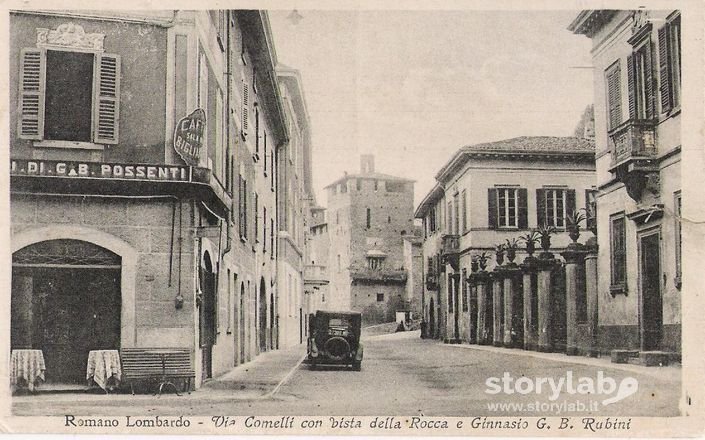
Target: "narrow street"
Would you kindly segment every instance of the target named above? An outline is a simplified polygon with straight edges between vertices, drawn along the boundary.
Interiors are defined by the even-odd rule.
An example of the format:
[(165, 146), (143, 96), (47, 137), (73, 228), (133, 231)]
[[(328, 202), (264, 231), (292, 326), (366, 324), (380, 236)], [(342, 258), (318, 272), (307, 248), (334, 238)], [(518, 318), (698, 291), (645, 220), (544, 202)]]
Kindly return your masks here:
[[(362, 372), (357, 372), (336, 368), (322, 368), (312, 371), (304, 364), (298, 366), (273, 396), (267, 396), (296, 364), (303, 353), (302, 347), (278, 355), (267, 353), (260, 359), (255, 372), (241, 367), (191, 394), (182, 396), (166, 395), (159, 398), (148, 395), (133, 396), (127, 395), (63, 394), (16, 397), (13, 401), (13, 413), (17, 415), (215, 415), (344, 415), (509, 416), (600, 415), (639, 416), (648, 415), (677, 416), (680, 390), (680, 367), (649, 368), (630, 365), (610, 365), (607, 359), (599, 360), (553, 354), (544, 355), (514, 350), (442, 344), (437, 341), (420, 339), (417, 331), (366, 338)], [(489, 407), (495, 404), (523, 405), (582, 401), (587, 406), (591, 396), (561, 393), (555, 400), (549, 400), (550, 392), (519, 394), (487, 394), (487, 377), (501, 377), (505, 371), (515, 378), (523, 376), (553, 378), (557, 381), (571, 370), (574, 384), (583, 376), (596, 380), (599, 371), (619, 384), (626, 376), (638, 380), (638, 392), (604, 408), (600, 402), (596, 411), (567, 412), (562, 410), (532, 411), (512, 407), (500, 409)], [(592, 400), (601, 402), (606, 396), (597, 396)]]

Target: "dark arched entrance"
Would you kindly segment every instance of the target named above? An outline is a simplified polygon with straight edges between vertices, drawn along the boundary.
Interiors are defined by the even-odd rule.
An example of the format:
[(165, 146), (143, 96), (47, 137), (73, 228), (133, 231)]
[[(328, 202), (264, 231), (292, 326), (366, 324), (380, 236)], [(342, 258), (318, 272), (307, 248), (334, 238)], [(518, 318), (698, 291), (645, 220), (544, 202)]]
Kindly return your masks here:
[(260, 351), (267, 351), (267, 305), (266, 284), (264, 278), (261, 278), (259, 290), (259, 345)]
[(204, 379), (212, 377), (212, 347), (215, 343), (216, 327), (216, 275), (212, 261), (209, 253), (205, 251), (200, 269), (200, 285), (202, 296), (202, 303), (200, 309), (200, 319), (199, 344), (202, 349), (202, 376)]
[(121, 307), (121, 256), (92, 243), (78, 240), (60, 239), (40, 242), (21, 249), (13, 254), (12, 266), (11, 319), (11, 349), (25, 348), (42, 349), (46, 367), (45, 377), (47, 382), (85, 384), (86, 365), (89, 351), (97, 349), (120, 349)]
[(240, 348), (240, 363), (245, 363), (246, 334), (246, 324), (245, 320), (246, 316), (245, 310), (246, 298), (246, 293), (245, 286), (244, 282), (241, 284), (240, 297), (240, 301), (239, 324), (238, 322), (240, 338), (239, 336)]
[(269, 315), (270, 313), (270, 348), (274, 349), (275, 348), (279, 348), (275, 346), (276, 337), (274, 333), (275, 331), (275, 315), (274, 300), (274, 296), (273, 292), (270, 292)]
[(429, 312), (429, 317), (430, 333), (429, 333), (431, 338), (435, 338), (436, 336), (436, 326), (435, 309), (434, 302), (433, 298), (430, 299)]

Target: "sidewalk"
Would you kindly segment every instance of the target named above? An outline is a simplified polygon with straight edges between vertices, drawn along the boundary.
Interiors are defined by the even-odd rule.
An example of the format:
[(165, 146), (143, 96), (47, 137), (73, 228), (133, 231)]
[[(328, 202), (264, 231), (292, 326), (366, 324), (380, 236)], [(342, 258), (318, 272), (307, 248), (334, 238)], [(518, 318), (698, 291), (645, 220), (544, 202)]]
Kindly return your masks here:
[(606, 369), (613, 369), (657, 377), (662, 379), (679, 381), (681, 379), (682, 371), (680, 364), (673, 364), (663, 367), (648, 367), (640, 365), (611, 363), (610, 358), (604, 357), (569, 356), (563, 353), (553, 353), (539, 352), (513, 348), (507, 348), (484, 345), (456, 344), (448, 344), (438, 341), (438, 344), (451, 348), (466, 349), (490, 352), (509, 355), (530, 357), (572, 364), (600, 367)]
[(293, 373), (305, 356), (306, 345), (298, 345), (293, 347), (263, 353), (250, 362), (241, 365), (221, 376), (207, 381), (198, 390), (178, 396), (172, 392), (166, 392), (160, 396), (149, 394), (112, 393), (106, 394), (101, 392), (89, 393), (78, 392), (74, 393), (41, 393), (34, 395), (20, 395), (12, 396), (13, 404), (25, 404), (30, 403), (38, 405), (85, 402), (91, 402), (98, 406), (103, 405), (121, 405), (130, 404), (140, 406), (158, 402), (162, 403), (194, 401), (201, 403), (229, 400), (257, 400), (271, 397), (283, 381)]
[(252, 396), (265, 397), (275, 393), (278, 388), (300, 364), (306, 355), (306, 346), (302, 344), (284, 349), (271, 351), (261, 354), (251, 362), (238, 366), (229, 372), (217, 378), (210, 380), (203, 385), (199, 392), (207, 392), (211, 394), (224, 391), (230, 394), (241, 393)]

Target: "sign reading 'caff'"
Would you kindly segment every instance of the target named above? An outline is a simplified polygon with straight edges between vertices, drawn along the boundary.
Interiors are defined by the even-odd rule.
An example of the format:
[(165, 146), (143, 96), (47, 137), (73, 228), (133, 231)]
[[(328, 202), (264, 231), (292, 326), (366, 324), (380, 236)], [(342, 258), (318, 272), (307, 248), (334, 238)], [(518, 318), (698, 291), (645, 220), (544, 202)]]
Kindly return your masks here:
[(198, 166), (203, 140), (203, 135), (205, 130), (206, 118), (204, 110), (199, 108), (195, 110), (189, 115), (179, 120), (175, 128), (174, 137), (174, 149), (187, 164), (191, 166)]

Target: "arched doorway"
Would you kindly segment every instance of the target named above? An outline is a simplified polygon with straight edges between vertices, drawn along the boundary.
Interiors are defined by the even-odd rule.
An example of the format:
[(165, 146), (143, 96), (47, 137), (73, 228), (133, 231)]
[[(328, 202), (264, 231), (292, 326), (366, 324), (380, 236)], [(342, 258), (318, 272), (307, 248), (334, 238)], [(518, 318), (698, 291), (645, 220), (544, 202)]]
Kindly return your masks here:
[(245, 319), (246, 315), (245, 311), (246, 297), (245, 283), (241, 283), (240, 298), (239, 328), (240, 338), (239, 336), (240, 348), (240, 363), (245, 363), (246, 332), (246, 324)]
[(260, 351), (267, 351), (267, 305), (266, 284), (263, 277), (261, 278), (259, 290), (259, 345)]
[(200, 309), (200, 313), (199, 344), (202, 350), (202, 375), (203, 379), (212, 378), (212, 347), (215, 343), (216, 327), (216, 275), (210, 255), (206, 250), (203, 257), (202, 264), (200, 268), (200, 285), (202, 296), (202, 301)]
[(70, 239), (54, 239), (33, 243), (14, 252), (12, 262), (11, 320), (11, 349), (26, 348), (41, 349), (44, 354), (46, 369), (45, 377), (48, 382), (84, 384), (87, 358), (90, 350), (99, 349), (119, 349), (121, 333), (121, 276), (122, 260), (120, 256), (107, 249), (86, 241)]
[(274, 333), (275, 329), (275, 315), (274, 300), (274, 296), (273, 292), (270, 292), (269, 314), (270, 314), (270, 349), (278, 348), (275, 344), (276, 337)]

